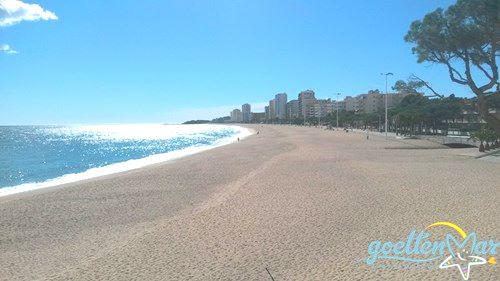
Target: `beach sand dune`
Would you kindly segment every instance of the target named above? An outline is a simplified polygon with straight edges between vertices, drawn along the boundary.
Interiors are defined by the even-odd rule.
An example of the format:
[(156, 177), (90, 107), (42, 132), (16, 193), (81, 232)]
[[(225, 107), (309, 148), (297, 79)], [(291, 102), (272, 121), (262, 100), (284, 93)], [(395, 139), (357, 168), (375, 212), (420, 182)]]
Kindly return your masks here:
[[(276, 280), (461, 280), (457, 269), (410, 269), (386, 269), (365, 265), (368, 244), (373, 240), (393, 241), (404, 240), (412, 229), (422, 230), (435, 221), (451, 221), (468, 231), (474, 231), (483, 239), (499, 238), (498, 200), (500, 193), (500, 164), (460, 156), (460, 151), (418, 140), (388, 140), (373, 135), (368, 141), (364, 134), (289, 126), (255, 125), (250, 127), (261, 132), (239, 142), (166, 163), (124, 173), (48, 189), (0, 198), (0, 261), (0, 280), (49, 280), (271, 280), (266, 267)], [(498, 266), (483, 265), (472, 268), (471, 280), (499, 280)]]

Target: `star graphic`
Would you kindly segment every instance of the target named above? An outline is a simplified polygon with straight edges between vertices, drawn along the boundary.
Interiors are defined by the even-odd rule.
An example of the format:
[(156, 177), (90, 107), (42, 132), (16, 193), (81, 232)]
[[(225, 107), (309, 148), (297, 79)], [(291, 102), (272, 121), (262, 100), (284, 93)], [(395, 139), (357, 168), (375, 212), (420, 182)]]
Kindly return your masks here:
[(471, 266), (484, 264), (487, 262), (484, 258), (477, 256), (467, 256), (464, 258), (459, 254), (461, 253), (456, 253), (456, 256), (452, 255), (448, 256), (439, 266), (440, 269), (444, 269), (454, 267), (458, 268), (464, 280), (468, 280), (470, 275)]

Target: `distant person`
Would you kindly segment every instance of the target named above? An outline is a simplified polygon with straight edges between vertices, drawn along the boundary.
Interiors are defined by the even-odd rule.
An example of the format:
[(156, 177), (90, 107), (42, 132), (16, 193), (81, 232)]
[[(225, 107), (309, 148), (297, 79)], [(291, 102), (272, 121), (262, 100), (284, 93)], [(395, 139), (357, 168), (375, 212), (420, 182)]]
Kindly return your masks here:
[(238, 143), (240, 140), (239, 136), (237, 139)]
[(257, 131), (257, 135), (259, 135), (260, 131)]

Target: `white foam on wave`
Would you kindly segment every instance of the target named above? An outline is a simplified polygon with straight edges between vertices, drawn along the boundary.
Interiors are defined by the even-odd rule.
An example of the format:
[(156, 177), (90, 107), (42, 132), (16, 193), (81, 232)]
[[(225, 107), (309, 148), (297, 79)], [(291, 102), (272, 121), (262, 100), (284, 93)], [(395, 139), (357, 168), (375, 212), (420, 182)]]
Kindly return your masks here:
[[(168, 139), (180, 134), (184, 135), (189, 134), (194, 136), (215, 129), (231, 128), (235, 129), (238, 133), (232, 136), (222, 138), (210, 145), (203, 145), (193, 146), (165, 153), (151, 155), (140, 159), (134, 159), (87, 170), (80, 173), (67, 174), (59, 177), (42, 182), (31, 183), (27, 183), (15, 186), (0, 188), (0, 197), (64, 184), (72, 183), (84, 180), (98, 177), (127, 171), (144, 167), (150, 165), (176, 159), (228, 144), (251, 135), (250, 130), (237, 126), (213, 125), (151, 125), (110, 125), (67, 127), (49, 129), (62, 134), (82, 134), (96, 135), (106, 139), (125, 139), (132, 140), (155, 139)], [(173, 128), (173, 130), (165, 130), (165, 127)]]

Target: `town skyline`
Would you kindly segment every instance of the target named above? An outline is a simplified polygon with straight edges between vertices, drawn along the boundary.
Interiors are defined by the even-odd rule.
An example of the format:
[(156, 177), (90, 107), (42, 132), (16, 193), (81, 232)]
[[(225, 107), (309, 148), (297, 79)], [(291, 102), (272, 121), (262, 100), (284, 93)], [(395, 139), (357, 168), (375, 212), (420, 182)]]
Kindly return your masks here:
[[(344, 95), (341, 100), (342, 93), (337, 93), (335, 97), (321, 98), (316, 97), (316, 92), (310, 89), (304, 90), (297, 94), (297, 98), (288, 100), (288, 93), (277, 93), (274, 98), (269, 100), (264, 107), (264, 111), (252, 111), (251, 104), (247, 103), (241, 105), (241, 108), (235, 108), (230, 111), (228, 116), (220, 116), (214, 119), (229, 118), (225, 121), (236, 123), (240, 122), (247, 123), (276, 122), (282, 122), (300, 118), (307, 119), (312, 117), (317, 118), (323, 118), (338, 111), (350, 111), (358, 113), (374, 113), (379, 111), (385, 109), (385, 94), (388, 98), (387, 105), (389, 109), (398, 105), (404, 97), (413, 93), (401, 91), (394, 91), (391, 86), (391, 92), (383, 92), (378, 89), (370, 90), (365, 93), (354, 95)], [(415, 93), (425, 96), (424, 91)]]

